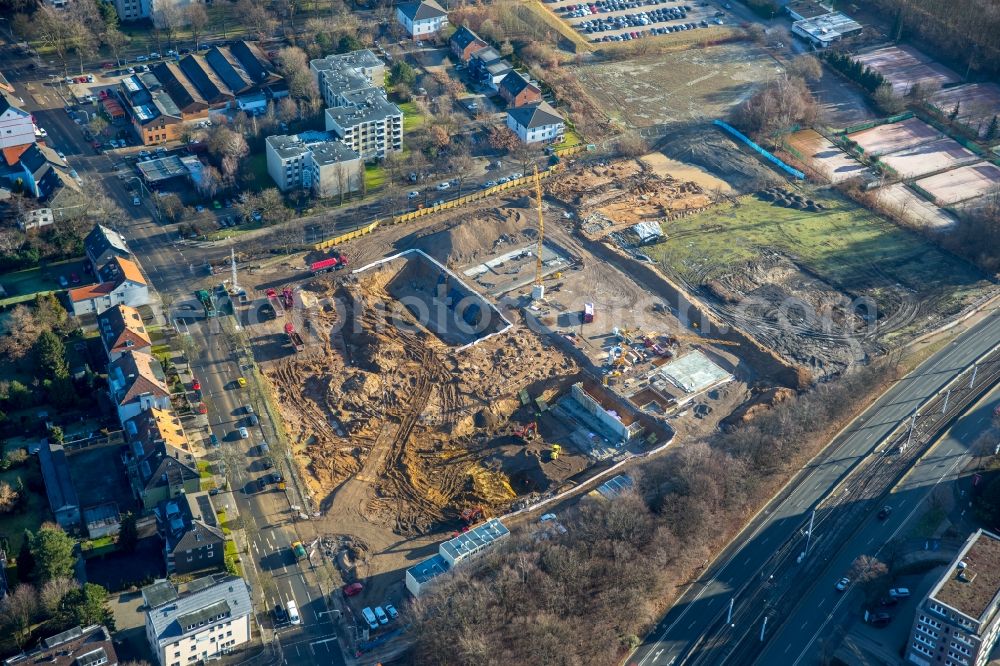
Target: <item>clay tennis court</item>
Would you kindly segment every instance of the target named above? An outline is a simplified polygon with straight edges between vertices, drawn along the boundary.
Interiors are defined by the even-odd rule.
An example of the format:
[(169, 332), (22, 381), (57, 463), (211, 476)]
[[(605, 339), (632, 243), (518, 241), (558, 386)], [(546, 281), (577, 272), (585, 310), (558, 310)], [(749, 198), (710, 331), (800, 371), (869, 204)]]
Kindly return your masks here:
[(914, 178), (946, 169), (976, 162), (979, 158), (972, 152), (948, 137), (945, 137), (884, 156), (880, 160), (897, 172), (904, 179)]
[(952, 216), (917, 194), (902, 183), (897, 183), (881, 188), (877, 192), (882, 204), (892, 208), (902, 217), (912, 223), (935, 229), (946, 229), (952, 227), (956, 221)]
[(803, 130), (788, 136), (788, 144), (801, 155), (803, 160), (814, 170), (832, 183), (838, 183), (853, 177), (861, 176), (866, 171), (866, 167), (814, 130)]
[(915, 118), (911, 118), (901, 122), (883, 125), (849, 135), (849, 138), (861, 146), (868, 155), (884, 155), (904, 150), (941, 137), (941, 133), (929, 125)]
[(920, 84), (930, 89), (939, 89), (946, 84), (954, 83), (960, 80), (957, 74), (945, 67), (933, 61), (927, 56), (909, 46), (890, 46), (854, 56), (856, 60), (880, 73), (891, 85), (894, 92), (900, 95), (906, 95), (915, 84)]
[(946, 115), (952, 113), (957, 104), (959, 108), (958, 120), (974, 131), (978, 131), (980, 136), (985, 135), (993, 116), (1000, 113), (1000, 85), (993, 83), (972, 83), (939, 91), (931, 97), (932, 104), (940, 111)]
[(934, 197), (935, 201), (940, 205), (948, 205), (978, 197), (994, 190), (1000, 189), (1000, 168), (987, 162), (981, 162), (977, 164), (965, 166), (917, 181), (916, 184)]

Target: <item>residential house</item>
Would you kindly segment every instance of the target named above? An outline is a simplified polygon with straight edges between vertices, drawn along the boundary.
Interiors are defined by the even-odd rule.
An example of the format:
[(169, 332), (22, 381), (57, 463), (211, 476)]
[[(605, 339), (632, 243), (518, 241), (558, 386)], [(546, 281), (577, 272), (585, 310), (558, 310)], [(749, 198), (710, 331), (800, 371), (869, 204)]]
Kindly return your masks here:
[(46, 439), (41, 445), (38, 451), (40, 465), (48, 501), (57, 523), (67, 531), (75, 531), (80, 527), (81, 516), (80, 503), (71, 476), (65, 451), (62, 445), (51, 443)]
[(34, 124), (30, 113), (20, 108), (19, 102), (9, 93), (0, 89), (0, 150), (25, 145), (29, 145), (35, 142)]
[(565, 123), (561, 116), (546, 102), (512, 108), (507, 111), (507, 126), (516, 133), (523, 143), (554, 142), (562, 140), (565, 130)]
[(200, 489), (200, 478), (189, 442), (179, 419), (168, 409), (155, 407), (144, 411), (124, 422), (123, 429), (127, 443), (122, 449), (122, 459), (134, 497), (149, 511), (165, 500), (177, 497), (185, 493), (197, 493)]
[[(20, 156), (19, 163), (22, 173), (18, 174), (23, 182), (25, 191), (41, 201), (46, 201), (51, 197), (64, 185), (64, 181), (59, 172), (53, 165), (54, 160), (66, 164), (48, 148), (35, 144), (26, 149)], [(46, 154), (51, 152), (51, 156)]]
[(151, 348), (151, 339), (136, 308), (121, 304), (103, 311), (97, 318), (98, 330), (103, 344), (110, 361), (114, 361), (127, 351), (138, 351), (149, 352)]
[(383, 158), (390, 152), (402, 151), (403, 122), (403, 112), (395, 105), (387, 101), (383, 91), (373, 88), (366, 90), (348, 93), (341, 96), (345, 104), (327, 109), (325, 113), (325, 127), (328, 132), (332, 132), (347, 146), (366, 160)]
[(53, 211), (50, 207), (45, 207), (24, 212), (18, 219), (18, 226), (24, 231), (39, 229), (54, 223)]
[(329, 197), (360, 190), (363, 183), (363, 165), (360, 156), (330, 133), (304, 132), (293, 136), (278, 135), (267, 137), (265, 141), (266, 156), (268, 172), (281, 191), (285, 192), (300, 189), (311, 190), (320, 198)]
[(510, 71), (499, 84), (498, 92), (505, 100), (509, 107), (516, 107), (543, 102), (541, 89), (516, 71)]
[(203, 663), (228, 653), (251, 640), (251, 618), (253, 611), (250, 587), (243, 579), (233, 576), (214, 575), (192, 581), (179, 588), (165, 580), (143, 588), (146, 637), (159, 666), (186, 666), (193, 663)]
[(110, 396), (117, 409), (120, 421), (124, 428), (127, 421), (145, 411), (155, 408), (166, 410), (171, 408), (170, 395), (160, 363), (149, 353), (141, 351), (127, 351), (109, 365), (108, 378)]
[(121, 304), (137, 307), (150, 304), (151, 300), (148, 286), (137, 265), (132, 260), (115, 257), (98, 271), (99, 283), (73, 289), (68, 292), (72, 313), (76, 316), (87, 314), (99, 314), (116, 305)]
[(56, 666), (117, 666), (118, 658), (111, 635), (107, 627), (100, 625), (92, 625), (85, 627), (77, 626), (58, 634), (41, 640), (38, 646), (31, 650), (4, 660), (4, 666), (31, 666), (35, 665)]
[(397, 20), (404, 28), (409, 36), (415, 39), (427, 38), (433, 36), (448, 24), (447, 12), (434, 0), (423, 0), (418, 2), (405, 2), (398, 5), (396, 13)]
[(510, 64), (502, 58), (497, 50), (489, 46), (475, 52), (469, 62), (470, 71), (475, 78), (495, 91), (499, 90), (499, 85), (503, 80), (513, 69)]
[(209, 493), (201, 493), (185, 494), (161, 502), (156, 509), (159, 533), (164, 543), (165, 560), (168, 574), (184, 574), (211, 569), (221, 570), (225, 567), (224, 555), (226, 538), (220, 527)]
[(84, 249), (92, 270), (96, 276), (100, 268), (104, 266), (115, 257), (126, 258), (131, 258), (131, 252), (128, 248), (123, 236), (110, 228), (97, 224), (88, 234), (84, 241)]
[(449, 46), (453, 54), (463, 63), (468, 63), (474, 53), (488, 46), (486, 42), (478, 37), (472, 30), (463, 25), (455, 31), (449, 40)]

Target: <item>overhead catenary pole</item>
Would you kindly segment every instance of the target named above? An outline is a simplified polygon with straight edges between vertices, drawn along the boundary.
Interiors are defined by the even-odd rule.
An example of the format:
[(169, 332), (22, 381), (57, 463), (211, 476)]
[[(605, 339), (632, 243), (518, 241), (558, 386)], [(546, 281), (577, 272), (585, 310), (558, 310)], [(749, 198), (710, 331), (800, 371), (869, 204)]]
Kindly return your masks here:
[(231, 248), (231, 285), (232, 293), (238, 294), (240, 290), (238, 283), (237, 276), (237, 266), (235, 258), (235, 253), (234, 248)]
[(811, 542), (811, 537), (813, 532), (815, 513), (815, 509), (811, 512), (809, 525), (807, 533), (807, 542), (805, 550), (805, 555), (808, 555), (809, 550)]
[(969, 387), (970, 389), (974, 387), (977, 374), (978, 370), (978, 365), (974, 365), (974, 368)]
[(731, 598), (728, 610), (727, 619), (726, 623), (731, 626), (735, 626), (732, 623), (732, 617), (735, 599), (736, 598)]

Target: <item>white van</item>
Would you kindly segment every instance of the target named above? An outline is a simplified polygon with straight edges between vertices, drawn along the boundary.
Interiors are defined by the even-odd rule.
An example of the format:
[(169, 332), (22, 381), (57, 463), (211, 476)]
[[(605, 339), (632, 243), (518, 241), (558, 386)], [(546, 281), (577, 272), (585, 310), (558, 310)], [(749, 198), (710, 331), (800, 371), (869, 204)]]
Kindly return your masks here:
[(362, 614), (368, 624), (369, 628), (373, 630), (378, 629), (379, 625), (375, 615), (370, 607), (366, 607), (362, 610)]
[(297, 606), (294, 600), (289, 600), (286, 605), (286, 608), (290, 624), (295, 625), (301, 624), (301, 619), (298, 612)]

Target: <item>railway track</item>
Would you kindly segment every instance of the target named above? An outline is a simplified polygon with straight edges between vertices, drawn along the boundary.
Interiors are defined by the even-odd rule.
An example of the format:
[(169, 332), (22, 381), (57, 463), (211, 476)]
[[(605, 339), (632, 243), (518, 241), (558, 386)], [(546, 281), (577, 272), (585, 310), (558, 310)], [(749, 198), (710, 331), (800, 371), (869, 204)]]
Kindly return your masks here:
[[(1000, 379), (1000, 350), (995, 350), (978, 365), (978, 370), (968, 369), (953, 382), (947, 399), (940, 393), (925, 403), (912, 423), (912, 434), (909, 421), (891, 437), (877, 453), (852, 471), (840, 485), (817, 505), (808, 553), (804, 557), (810, 520), (804, 520), (802, 524), (748, 580), (734, 595), (735, 601), (731, 620), (727, 623), (728, 607), (719, 612), (705, 632), (674, 664), (706, 665), (711, 664), (754, 664), (783, 618), (791, 617), (800, 597), (801, 581), (815, 580), (825, 569), (826, 563), (861, 526), (870, 513), (880, 502), (872, 501), (884, 497), (913, 464), (928, 450), (941, 430)], [(766, 617), (769, 624), (762, 643), (759, 634)]]

